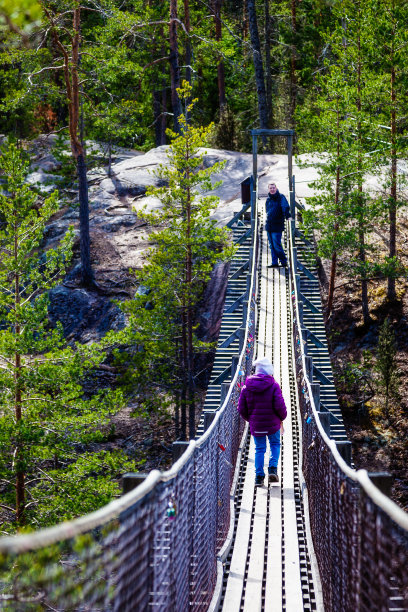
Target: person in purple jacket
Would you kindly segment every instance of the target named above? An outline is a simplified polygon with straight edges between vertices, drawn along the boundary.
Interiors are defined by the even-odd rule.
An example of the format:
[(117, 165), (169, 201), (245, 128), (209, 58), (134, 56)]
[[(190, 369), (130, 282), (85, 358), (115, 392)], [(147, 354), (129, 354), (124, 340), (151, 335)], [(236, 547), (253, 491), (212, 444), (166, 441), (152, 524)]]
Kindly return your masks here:
[(281, 425), (287, 414), (286, 407), (279, 384), (273, 378), (273, 366), (269, 359), (265, 357), (256, 360), (253, 365), (255, 366), (255, 374), (247, 378), (241, 392), (238, 405), (238, 412), (249, 424), (251, 433), (254, 439), (255, 447), (255, 486), (262, 486), (265, 478), (264, 467), (264, 457), (266, 449), (266, 440), (268, 436), (270, 447), (270, 455), (268, 472), (269, 476), (269, 482), (278, 482), (277, 466), (280, 454), (281, 440)]

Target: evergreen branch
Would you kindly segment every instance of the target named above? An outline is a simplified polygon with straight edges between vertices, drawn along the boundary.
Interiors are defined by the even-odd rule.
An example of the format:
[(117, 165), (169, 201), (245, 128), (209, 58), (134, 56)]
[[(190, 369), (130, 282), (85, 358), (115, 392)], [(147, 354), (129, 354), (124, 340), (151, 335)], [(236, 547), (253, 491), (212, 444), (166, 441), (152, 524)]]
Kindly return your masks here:
[(1, 354), (0, 353), (0, 358), (8, 364), (14, 369), (15, 365), (13, 361), (9, 360), (5, 355)]
[(2, 285), (0, 285), (1, 292), (2, 291), (8, 293), (12, 295), (13, 293), (13, 291)]
[[(21, 307), (25, 306), (28, 303), (32, 301), (34, 297), (38, 296), (38, 295), (42, 290), (43, 292), (43, 288), (39, 287), (37, 287), (25, 300), (21, 302)], [(62, 271), (58, 270), (55, 274), (48, 279), (47, 278), (47, 283), (53, 283), (53, 281), (57, 280), (60, 275), (62, 275)]]
[(11, 512), (15, 513), (15, 509), (12, 508), (4, 504), (0, 503), (0, 508), (4, 509), (5, 510), (11, 511)]
[(25, 504), (24, 510), (26, 511), (29, 507), (34, 505), (38, 505), (39, 501), (38, 500), (35, 500), (31, 501)]
[(38, 466), (38, 470), (43, 474), (44, 474), (45, 478), (54, 484), (57, 488), (58, 489), (62, 491), (67, 497), (69, 499), (72, 501), (74, 501), (74, 500), (61, 485), (60, 485), (48, 474), (39, 467)]

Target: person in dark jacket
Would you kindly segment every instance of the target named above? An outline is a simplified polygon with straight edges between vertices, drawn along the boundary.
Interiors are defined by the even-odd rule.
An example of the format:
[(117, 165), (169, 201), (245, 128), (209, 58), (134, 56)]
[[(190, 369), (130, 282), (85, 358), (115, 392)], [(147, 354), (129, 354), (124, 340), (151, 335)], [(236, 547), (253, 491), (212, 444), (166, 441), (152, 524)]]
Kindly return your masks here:
[(247, 378), (241, 392), (238, 404), (238, 412), (249, 424), (251, 433), (254, 439), (255, 447), (255, 472), (256, 476), (255, 485), (260, 487), (264, 482), (264, 457), (266, 449), (266, 438), (268, 438), (270, 446), (270, 455), (268, 473), (270, 482), (279, 482), (277, 471), (281, 443), (280, 436), (281, 423), (288, 416), (280, 385), (273, 379), (273, 366), (267, 357), (258, 359), (254, 362), (255, 374)]
[(266, 211), (267, 215), (266, 228), (272, 256), (272, 263), (268, 267), (276, 268), (279, 267), (278, 258), (283, 267), (287, 267), (287, 261), (285, 253), (282, 246), (282, 233), (284, 230), (284, 221), (291, 216), (288, 202), (285, 196), (279, 192), (275, 183), (268, 184), (268, 196), (266, 200)]

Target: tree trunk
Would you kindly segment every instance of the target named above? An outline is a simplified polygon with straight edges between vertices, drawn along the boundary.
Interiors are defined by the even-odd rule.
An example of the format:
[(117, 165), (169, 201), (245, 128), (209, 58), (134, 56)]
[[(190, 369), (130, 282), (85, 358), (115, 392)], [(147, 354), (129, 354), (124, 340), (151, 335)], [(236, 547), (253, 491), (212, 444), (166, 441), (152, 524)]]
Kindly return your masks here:
[(179, 134), (180, 131), (179, 119), (181, 112), (181, 105), (177, 90), (180, 86), (180, 79), (179, 58), (177, 32), (177, 0), (170, 0), (170, 20), (169, 31), (170, 53), (169, 61), (170, 59), (171, 87), (171, 94), (174, 124), (174, 131)]
[[(186, 221), (186, 239), (187, 244), (185, 264), (186, 295), (187, 297), (186, 303), (187, 341), (187, 351), (186, 355), (187, 359), (188, 393), (189, 417), (189, 440), (195, 438), (195, 396), (194, 373), (194, 358), (193, 335), (193, 328), (194, 324), (193, 315), (193, 307), (191, 302), (192, 270), (193, 263), (191, 239), (191, 194), (190, 187), (187, 187), (185, 195), (186, 197), (186, 207), (185, 211)], [(191, 157), (188, 147), (186, 153), (186, 158)], [(186, 180), (189, 181), (189, 169), (186, 172)]]
[[(335, 221), (334, 230), (334, 247), (331, 260), (331, 267), (329, 283), (328, 302), (327, 309), (328, 317), (331, 314), (333, 305), (336, 272), (337, 270), (337, 251), (335, 246), (335, 242), (339, 227), (338, 221)], [(336, 175), (335, 198), (334, 207), (336, 216), (338, 214), (338, 209), (340, 197), (340, 123), (340, 113), (337, 99), (337, 162)]]
[(178, 390), (176, 390), (175, 395), (175, 415), (174, 419), (175, 429), (175, 437), (176, 441), (179, 437), (180, 433), (180, 394)]
[(268, 116), (264, 73), (259, 36), (256, 11), (255, 0), (246, 0), (249, 20), (249, 26), (255, 71), (255, 75), (258, 100), (258, 106), (260, 125), (261, 129), (268, 129)]
[(78, 130), (80, 111), (80, 89), (78, 72), (80, 43), (80, 7), (75, 7), (73, 14), (73, 35), (71, 42), (72, 57), (70, 58), (65, 47), (61, 42), (54, 22), (49, 12), (45, 11), (53, 26), (53, 32), (54, 40), (61, 52), (64, 60), (63, 66), (66, 92), (68, 103), (70, 141), (72, 154), (76, 162), (78, 174), (80, 213), (80, 240), (81, 262), (81, 281), (84, 286), (90, 286), (94, 281), (91, 267), (89, 227), (89, 211), (88, 188), (85, 159), (85, 152), (78, 136)]
[(161, 122), (162, 108), (162, 90), (153, 90), (153, 108), (155, 131), (155, 142), (156, 148), (162, 144), (161, 140), (162, 138), (162, 126)]
[[(391, 60), (392, 64), (391, 73), (391, 177), (390, 175), (391, 182), (389, 212), (389, 257), (392, 258), (396, 256), (396, 219), (397, 197), (397, 154), (396, 141), (397, 137), (396, 122), (396, 90), (395, 86), (396, 74), (394, 60), (393, 43), (391, 43), (392, 47), (392, 51)], [(392, 301), (396, 300), (395, 278), (389, 277), (388, 281), (387, 296), (388, 300)]]
[(167, 109), (167, 89), (164, 83), (162, 90), (162, 113), (160, 125), (161, 127), (161, 138), (160, 145), (165, 145), (166, 143), (166, 127), (167, 121), (166, 123)]
[(89, 204), (88, 193), (87, 170), (84, 155), (82, 154), (76, 158), (79, 189), (79, 196), (80, 238), (81, 270), (81, 278), (82, 284), (86, 287), (91, 286), (94, 281), (91, 264), (90, 247), (89, 218)]
[[(22, 455), (22, 443), (20, 439), (20, 431), (18, 435), (15, 452), (16, 476), (16, 518), (17, 524), (21, 525), (25, 522), (23, 516), (25, 508), (25, 472), (21, 469)], [(15, 353), (15, 368), (14, 372), (15, 386), (15, 392), (14, 396), (16, 425), (19, 425), (22, 420), (22, 402), (20, 381), (21, 379), (21, 354)], [(18, 272), (15, 275), (15, 285), (14, 287), (15, 295), (16, 315), (20, 302), (20, 285), (19, 287), (20, 278)], [(18, 236), (17, 229), (15, 229), (14, 252), (14, 257), (17, 264), (19, 254), (18, 243)], [(21, 333), (20, 323), (16, 322), (15, 329), (16, 336), (19, 337)]]
[(187, 416), (186, 412), (187, 404), (187, 395), (188, 381), (186, 376), (187, 368), (187, 330), (186, 311), (183, 309), (181, 317), (181, 338), (182, 342), (181, 351), (181, 374), (182, 378), (181, 393), (181, 426), (180, 437), (182, 441), (186, 440), (187, 434)]
[[(167, 73), (166, 64), (162, 63), (162, 78), (161, 101), (161, 113), (160, 129), (161, 127), (160, 141), (159, 145), (165, 145), (166, 143), (167, 110)], [(166, 49), (163, 44), (161, 53), (164, 58), (166, 54)], [(164, 42), (164, 32), (162, 27), (160, 32), (160, 37)]]
[(191, 45), (189, 35), (190, 37), (190, 15), (189, 0), (184, 0), (184, 25), (187, 33), (185, 47), (185, 62), (186, 66), (185, 68), (186, 80), (190, 85), (192, 80), (191, 76), (192, 72), (191, 68), (192, 58)]
[(296, 64), (296, 40), (297, 26), (296, 3), (297, 0), (291, 0), (291, 15), (292, 37), (290, 69), (290, 123), (293, 129), (295, 129), (295, 114), (297, 98), (297, 87)]
[(266, 96), (267, 108), (268, 126), (272, 126), (272, 85), (271, 62), (271, 22), (269, 10), (269, 4), (270, 0), (264, 0), (265, 16), (265, 61), (266, 83)]
[[(361, 69), (362, 65), (360, 29), (358, 29), (357, 38), (357, 97), (356, 102), (358, 117), (357, 127), (358, 141), (358, 158), (357, 162), (358, 182), (358, 212), (359, 258), (362, 265), (361, 298), (363, 321), (364, 325), (369, 326), (370, 320), (368, 298), (368, 284), (366, 278), (366, 269), (365, 226), (365, 205), (363, 191), (362, 173), (363, 171), (363, 148), (362, 127), (361, 118), (362, 104), (361, 100), (362, 94)], [(357, 9), (358, 10), (357, 17), (359, 25), (361, 20), (361, 6), (359, 1)]]
[(335, 283), (335, 279), (337, 267), (337, 253), (335, 250), (332, 254), (331, 263), (331, 267), (329, 285), (328, 300), (327, 311), (329, 317), (332, 311), (334, 295)]
[[(225, 79), (225, 70), (224, 63), (220, 55), (218, 57), (217, 71), (219, 102), (220, 113), (221, 113), (226, 104)], [(222, 8), (223, 0), (213, 0), (213, 7), (215, 27), (215, 38), (218, 43), (222, 40), (222, 31), (221, 12)]]

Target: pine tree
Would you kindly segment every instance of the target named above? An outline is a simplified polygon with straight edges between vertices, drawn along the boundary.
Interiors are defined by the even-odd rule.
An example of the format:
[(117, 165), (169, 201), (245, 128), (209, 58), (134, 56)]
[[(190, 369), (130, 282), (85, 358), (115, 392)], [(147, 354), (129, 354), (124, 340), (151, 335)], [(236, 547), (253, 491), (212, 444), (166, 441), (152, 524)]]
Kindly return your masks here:
[(351, 120), (347, 112), (347, 98), (344, 94), (345, 84), (341, 66), (328, 64), (325, 72), (318, 80), (318, 90), (310, 105), (297, 115), (303, 137), (298, 145), (306, 150), (318, 151), (320, 158), (318, 165), (319, 179), (312, 184), (318, 191), (318, 195), (310, 199), (311, 208), (304, 214), (304, 223), (318, 230), (318, 242), (319, 254), (331, 261), (328, 297), (327, 314), (330, 315), (333, 305), (339, 255), (345, 250), (350, 238), (350, 195), (354, 165), (354, 158), (351, 154), (353, 137), (350, 128)]
[[(228, 245), (228, 230), (217, 228), (210, 214), (217, 201), (216, 196), (203, 196), (202, 192), (214, 188), (210, 176), (221, 168), (219, 163), (209, 168), (202, 168), (204, 154), (200, 149), (208, 137), (211, 128), (193, 127), (185, 118), (191, 114), (195, 100), (189, 104), (185, 103), (191, 95), (191, 86), (185, 81), (177, 93), (185, 105), (185, 112), (179, 116), (180, 134), (169, 131), (172, 142), (168, 154), (169, 164), (159, 167), (158, 174), (167, 186), (149, 189), (149, 194), (158, 197), (164, 206), (157, 212), (144, 216), (153, 224), (163, 226), (151, 236), (155, 245), (146, 264), (138, 275), (140, 281), (151, 290), (148, 295), (127, 306), (133, 314), (130, 326), (136, 333), (147, 359), (152, 363), (153, 370), (159, 366), (161, 373), (166, 369), (172, 380), (171, 386), (181, 404), (181, 437), (185, 438), (187, 426), (185, 408), (188, 407), (189, 437), (193, 438), (195, 434), (195, 406), (196, 402), (195, 359), (197, 351), (209, 348), (200, 343), (195, 336), (195, 309), (215, 264), (232, 256), (234, 248)], [(145, 307), (147, 301), (153, 301), (153, 310), (147, 311)], [(159, 355), (166, 356), (160, 363)]]
[[(389, 227), (388, 278), (387, 297), (391, 301), (396, 299), (396, 290), (395, 279), (401, 272), (401, 265), (397, 257), (396, 243), (397, 235), (397, 213), (403, 202), (400, 190), (406, 182), (398, 172), (397, 165), (398, 159), (406, 156), (407, 146), (404, 127), (407, 108), (406, 100), (408, 44), (406, 25), (408, 17), (408, 4), (400, 0), (371, 0), (365, 7), (370, 19), (371, 27), (370, 37), (372, 70), (377, 74), (377, 86), (376, 95), (373, 99), (376, 109), (378, 130), (382, 133), (381, 141), (386, 141), (382, 147), (382, 156), (380, 163), (389, 167), (388, 175), (385, 185), (388, 196), (384, 201)], [(377, 53), (380, 47), (382, 53)]]
[[(59, 208), (56, 192), (39, 204), (36, 196), (24, 182), (28, 166), (14, 145), (2, 153), (1, 161), (7, 192), (0, 193), (0, 321), (0, 484), (2, 491), (2, 509), (10, 514), (11, 520), (5, 528), (11, 529), (33, 521), (40, 525), (50, 524), (58, 520), (78, 515), (108, 501), (116, 489), (115, 483), (103, 484), (86, 478), (94, 468), (95, 458), (88, 459), (86, 452), (78, 459), (77, 447), (101, 438), (100, 427), (107, 422), (109, 414), (121, 406), (120, 394), (103, 390), (86, 400), (81, 380), (106, 357), (97, 346), (66, 346), (61, 324), (51, 329), (47, 314), (50, 289), (60, 281), (70, 260), (74, 230), (69, 230), (57, 248), (42, 252), (41, 243), (46, 222)], [(101, 458), (100, 474), (110, 470), (109, 465), (116, 471), (123, 459), (106, 456)], [(83, 480), (80, 486), (74, 466), (77, 459), (80, 463)], [(69, 497), (70, 480), (77, 483), (73, 490), (75, 502)]]

